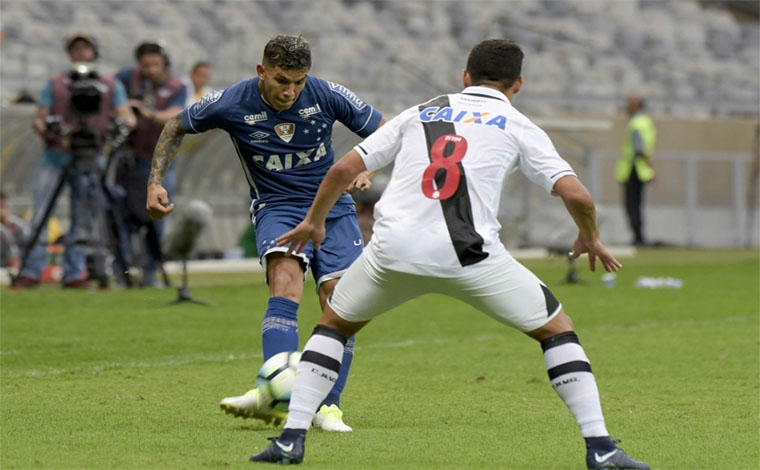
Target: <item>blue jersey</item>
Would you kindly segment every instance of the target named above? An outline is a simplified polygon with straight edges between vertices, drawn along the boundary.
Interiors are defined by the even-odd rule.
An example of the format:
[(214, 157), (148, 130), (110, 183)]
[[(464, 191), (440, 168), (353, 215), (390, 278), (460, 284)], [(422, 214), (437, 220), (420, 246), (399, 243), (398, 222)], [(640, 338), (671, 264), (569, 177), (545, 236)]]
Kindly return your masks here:
[[(334, 151), (331, 145), (332, 127), (336, 120), (363, 138), (376, 131), (382, 115), (344, 86), (307, 75), (306, 85), (295, 102), (289, 109), (279, 111), (268, 105), (261, 97), (258, 76), (242, 81), (224, 90), (212, 92), (182, 111), (183, 128), (189, 133), (198, 133), (213, 129), (223, 129), (230, 135), (250, 186), (254, 209), (272, 204), (284, 204), (303, 207), (310, 206), (325, 175), (334, 162)], [(335, 216), (354, 211), (352, 197), (343, 194), (329, 215)]]

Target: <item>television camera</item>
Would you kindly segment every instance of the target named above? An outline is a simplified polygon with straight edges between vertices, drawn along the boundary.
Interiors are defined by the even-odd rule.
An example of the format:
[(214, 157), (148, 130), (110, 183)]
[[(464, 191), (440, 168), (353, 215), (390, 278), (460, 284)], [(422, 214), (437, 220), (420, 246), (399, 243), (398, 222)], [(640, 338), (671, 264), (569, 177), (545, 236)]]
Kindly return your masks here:
[[(92, 248), (91, 276), (97, 280), (102, 289), (108, 286), (106, 261), (112, 251), (119, 266), (128, 266), (119, 241), (122, 233), (119, 226), (122, 222), (112, 189), (105, 182), (111, 163), (110, 154), (124, 143), (130, 133), (126, 124), (117, 118), (111, 119), (107, 131), (96, 133), (90, 127), (87, 120), (100, 112), (102, 101), (108, 90), (107, 85), (100, 81), (97, 71), (87, 63), (75, 63), (68, 73), (70, 98), (69, 109), (76, 120), (76, 124), (68, 122), (60, 115), (48, 115), (45, 119), (47, 139), (60, 139), (65, 147), (70, 149), (71, 159), (64, 168), (40, 218), (35, 216), (36, 223), (23, 254), (19, 273), (23, 270), (28, 258), (49, 218), (66, 181), (78, 185), (83, 196), (83, 208), (88, 212), (86, 217), (93, 222), (90, 237), (74, 242)], [(133, 285), (126, 269), (124, 275), (127, 286)], [(105, 159), (105, 164), (100, 158), (101, 154)]]

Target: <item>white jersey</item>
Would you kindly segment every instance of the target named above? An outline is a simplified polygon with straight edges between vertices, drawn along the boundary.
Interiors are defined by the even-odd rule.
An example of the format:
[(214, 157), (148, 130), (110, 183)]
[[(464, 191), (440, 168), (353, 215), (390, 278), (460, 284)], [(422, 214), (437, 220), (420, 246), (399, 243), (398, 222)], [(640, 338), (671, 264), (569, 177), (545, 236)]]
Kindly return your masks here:
[(506, 96), (493, 88), (472, 86), (457, 94), (443, 95), (423, 104), (408, 109), (391, 120), (355, 148), (370, 172), (379, 169), (395, 160), (391, 179), (375, 209), (371, 249), (387, 268), (402, 272), (433, 275), (475, 264), (493, 254), (506, 251), (498, 236), (500, 228), (497, 215), (503, 181), (515, 165), (531, 180), (550, 192), (558, 179), (574, 173), (569, 164), (560, 157), (546, 133), (513, 107)]

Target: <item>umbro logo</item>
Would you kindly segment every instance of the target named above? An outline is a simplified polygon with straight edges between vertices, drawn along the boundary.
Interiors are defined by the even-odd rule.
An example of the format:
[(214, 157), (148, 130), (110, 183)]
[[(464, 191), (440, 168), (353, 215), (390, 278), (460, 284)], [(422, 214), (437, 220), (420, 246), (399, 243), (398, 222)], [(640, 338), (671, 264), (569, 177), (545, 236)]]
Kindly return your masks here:
[(247, 135), (253, 138), (253, 142), (265, 142), (267, 138), (270, 134), (266, 132), (261, 131), (257, 131)]

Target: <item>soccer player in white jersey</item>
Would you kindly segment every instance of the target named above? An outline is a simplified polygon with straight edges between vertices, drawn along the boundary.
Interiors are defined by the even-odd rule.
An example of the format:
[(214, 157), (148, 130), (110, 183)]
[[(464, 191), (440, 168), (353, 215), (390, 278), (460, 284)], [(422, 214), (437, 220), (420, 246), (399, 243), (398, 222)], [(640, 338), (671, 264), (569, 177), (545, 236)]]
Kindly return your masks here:
[(552, 386), (572, 413), (586, 442), (588, 468), (650, 469), (645, 463), (632, 459), (614, 443), (607, 432), (594, 375), (568, 315), (546, 286), (532, 273), (513, 258), (498, 239), (497, 209), (503, 180), (515, 166), (542, 188), (560, 197), (579, 229), (571, 257), (587, 253), (592, 272), (599, 261), (606, 271), (616, 271), (622, 266), (607, 250), (598, 237), (594, 202), (567, 162), (560, 157), (546, 134), (512, 106), (511, 100), (524, 84), (520, 72), (523, 54), (516, 42), (490, 38), (473, 47), (462, 76), (464, 91), (438, 97), (403, 112), (347, 154), (327, 173), (303, 222), (277, 240), (296, 254), (312, 243), (318, 247), (325, 234), (325, 218), (346, 185), (361, 171), (376, 170), (395, 161), (391, 179), (375, 210), (374, 234), (369, 245), (338, 283), (313, 334), (305, 346), (294, 385), (285, 430), (265, 450), (251, 457), (252, 461), (296, 463), (303, 459), (305, 434), (320, 403), (338, 376), (344, 342), (377, 315), (425, 293), (435, 292), (457, 297), (502, 323), (516, 328), (540, 342)]

